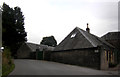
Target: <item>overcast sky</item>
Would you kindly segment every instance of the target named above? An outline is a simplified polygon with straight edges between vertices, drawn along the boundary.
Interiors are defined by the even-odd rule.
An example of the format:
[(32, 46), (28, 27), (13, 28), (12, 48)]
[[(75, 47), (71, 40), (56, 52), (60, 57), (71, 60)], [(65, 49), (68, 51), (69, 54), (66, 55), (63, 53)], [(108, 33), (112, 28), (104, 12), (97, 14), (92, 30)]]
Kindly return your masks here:
[(101, 36), (109, 32), (116, 31), (118, 31), (118, 1), (120, 0), (0, 0), (1, 5), (2, 5), (4, 1), (7, 4), (11, 7), (19, 6), (21, 9), (24, 15), (25, 19), (25, 29), (27, 33), (27, 36), (28, 42), (37, 43), (39, 44), (43, 37), (53, 35), (57, 41), (58, 43), (62, 41), (76, 26), (84, 30), (86, 29), (86, 24), (89, 23), (90, 31), (91, 33), (100, 37)]

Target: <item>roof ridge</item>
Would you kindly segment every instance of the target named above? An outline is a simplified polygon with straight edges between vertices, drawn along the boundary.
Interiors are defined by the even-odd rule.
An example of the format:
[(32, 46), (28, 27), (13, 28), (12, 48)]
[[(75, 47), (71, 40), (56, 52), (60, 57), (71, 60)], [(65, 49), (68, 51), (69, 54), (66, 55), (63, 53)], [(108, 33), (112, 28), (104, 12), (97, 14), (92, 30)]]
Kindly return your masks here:
[(29, 44), (40, 45), (40, 44), (33, 43), (29, 42), (24, 42), (27, 44)]
[(87, 40), (95, 47), (96, 47), (96, 45), (82, 32), (84, 31), (85, 33), (85, 31), (77, 27), (77, 28)]

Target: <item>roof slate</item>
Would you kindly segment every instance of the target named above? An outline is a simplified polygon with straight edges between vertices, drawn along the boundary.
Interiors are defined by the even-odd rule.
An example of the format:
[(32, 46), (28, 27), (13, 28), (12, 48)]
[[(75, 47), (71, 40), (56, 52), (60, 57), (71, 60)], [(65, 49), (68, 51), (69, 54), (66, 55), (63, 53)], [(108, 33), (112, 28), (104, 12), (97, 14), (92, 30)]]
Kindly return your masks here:
[(42, 50), (50, 51), (54, 50), (54, 47), (49, 46), (40, 44), (41, 45), (37, 44), (31, 43), (26, 42), (25, 44), (30, 48), (32, 52), (35, 52), (37, 48), (38, 49), (40, 50), (38, 51), (44, 51)]
[[(101, 46), (101, 45), (105, 47), (113, 47), (113, 46), (100, 38), (90, 33), (88, 33), (88, 32), (81, 29), (77, 27), (62, 41), (58, 46), (55, 47), (54, 51), (65, 50), (76, 49), (85, 48), (89, 48), (94, 47)], [(75, 34), (77, 35), (72, 38), (70, 37), (74, 34)]]
[(101, 38), (105, 40), (120, 40), (120, 31), (118, 32), (110, 32), (102, 36)]

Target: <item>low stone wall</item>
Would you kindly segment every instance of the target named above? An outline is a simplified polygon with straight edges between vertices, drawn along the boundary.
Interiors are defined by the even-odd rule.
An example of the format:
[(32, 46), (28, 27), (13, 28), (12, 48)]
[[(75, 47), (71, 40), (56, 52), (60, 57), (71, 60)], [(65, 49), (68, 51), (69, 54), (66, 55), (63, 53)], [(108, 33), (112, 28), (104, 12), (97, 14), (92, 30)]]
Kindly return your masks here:
[(85, 49), (83, 50), (77, 50), (63, 51), (53, 51), (51, 54), (51, 61), (59, 62), (67, 64), (70, 64), (82, 66), (89, 67), (97, 69), (100, 69), (100, 53), (99, 52), (95, 52), (95, 49)]

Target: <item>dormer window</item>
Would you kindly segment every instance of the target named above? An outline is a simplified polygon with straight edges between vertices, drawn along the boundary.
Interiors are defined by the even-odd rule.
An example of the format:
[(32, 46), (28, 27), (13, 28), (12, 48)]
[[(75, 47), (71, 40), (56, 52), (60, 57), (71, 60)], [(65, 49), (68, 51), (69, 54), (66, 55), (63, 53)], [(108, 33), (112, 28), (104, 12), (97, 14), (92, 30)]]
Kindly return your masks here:
[(71, 38), (74, 38), (76, 35), (76, 33), (75, 33), (71, 35)]

